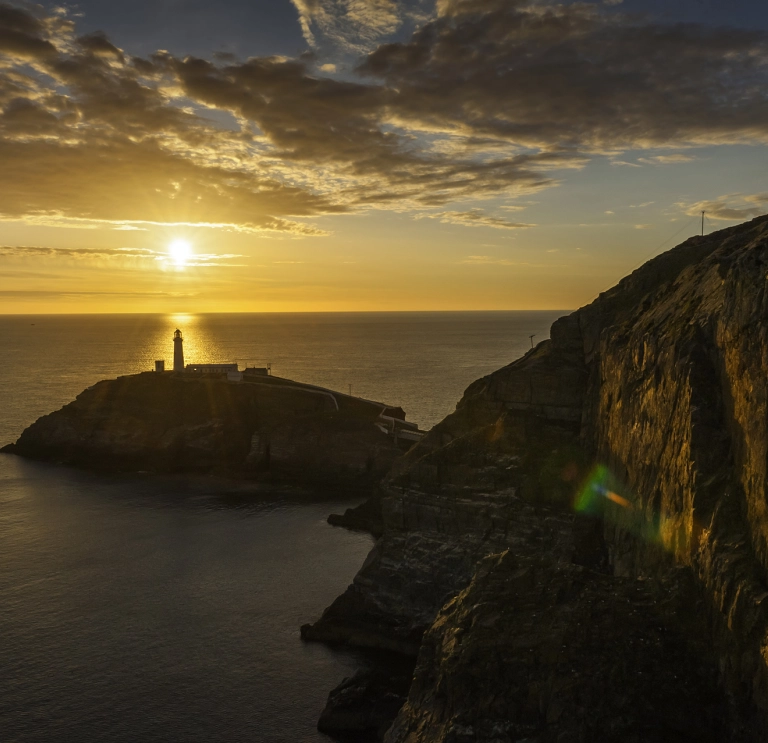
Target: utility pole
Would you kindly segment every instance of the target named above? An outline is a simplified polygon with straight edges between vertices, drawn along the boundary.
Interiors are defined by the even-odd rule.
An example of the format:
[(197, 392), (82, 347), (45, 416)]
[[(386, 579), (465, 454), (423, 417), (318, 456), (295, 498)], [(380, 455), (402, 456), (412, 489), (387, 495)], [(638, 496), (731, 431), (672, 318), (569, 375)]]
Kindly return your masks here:
[(349, 390), (349, 395), (352, 396), (352, 384), (350, 383), (348, 384)]
[(705, 235), (704, 234), (704, 222), (705, 212), (706, 211), (702, 210), (701, 215), (701, 236)]
[(533, 342), (533, 338), (534, 338), (536, 334), (533, 334), (529, 336), (531, 344), (531, 348), (535, 347), (534, 346)]

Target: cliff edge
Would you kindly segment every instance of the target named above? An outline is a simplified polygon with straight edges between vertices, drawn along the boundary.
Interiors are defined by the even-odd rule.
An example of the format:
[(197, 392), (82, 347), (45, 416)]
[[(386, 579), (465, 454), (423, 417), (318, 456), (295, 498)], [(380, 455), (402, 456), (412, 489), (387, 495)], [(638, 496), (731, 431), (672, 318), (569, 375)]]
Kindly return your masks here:
[(650, 261), (587, 306), (553, 323), (551, 337), (519, 360), (470, 385), (455, 410), (391, 468), (381, 509), (380, 539), (350, 587), (313, 625), (302, 628), (304, 638), (391, 649), (418, 657), (409, 697), (384, 739), (390, 743), (488, 741), (759, 741), (768, 737), (768, 333), (768, 216), (739, 226), (692, 239)]

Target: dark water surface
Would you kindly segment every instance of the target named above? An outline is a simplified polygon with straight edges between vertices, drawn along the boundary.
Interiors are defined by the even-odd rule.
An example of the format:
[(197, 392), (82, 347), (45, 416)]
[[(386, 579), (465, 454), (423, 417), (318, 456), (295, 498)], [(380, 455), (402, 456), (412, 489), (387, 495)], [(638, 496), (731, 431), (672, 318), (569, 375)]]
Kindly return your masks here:
[[(314, 619), (350, 582), (373, 543), (368, 536), (328, 527), (325, 517), (356, 502), (285, 491), (257, 492), (253, 486), (217, 480), (135, 476), (107, 477), (0, 455), (0, 742), (33, 741), (320, 741), (315, 725), (329, 690), (366, 661), (361, 656), (299, 641), (298, 626)], [(172, 359), (171, 333), (177, 325), (184, 331), (187, 361), (271, 361), (276, 374), (341, 390), (403, 406), (409, 417), (427, 428), (448, 414), (469, 382), (513, 360), (527, 349), (531, 332), (541, 341), (558, 313), (435, 313), (431, 314), (0, 317), (0, 444), (14, 440), (25, 426), (101, 379), (149, 369), (156, 358)]]

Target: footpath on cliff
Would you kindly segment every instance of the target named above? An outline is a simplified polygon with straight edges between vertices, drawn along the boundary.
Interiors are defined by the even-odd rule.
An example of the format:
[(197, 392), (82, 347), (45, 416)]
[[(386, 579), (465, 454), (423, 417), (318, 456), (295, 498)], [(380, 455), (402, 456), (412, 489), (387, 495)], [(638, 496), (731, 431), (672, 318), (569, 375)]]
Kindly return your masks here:
[(332, 692), (319, 726), (340, 740), (429, 743), (765, 741), (768, 734), (768, 216), (689, 241), (647, 262), (589, 305), (555, 322), (550, 337), (521, 359), (471, 384), (454, 412), (393, 463), (378, 494), (366, 506), (335, 518), (333, 522), (371, 530), (380, 537), (352, 584), (314, 624), (301, 627), (304, 639), (373, 649), (409, 660), (416, 667), (409, 682), (396, 674), (349, 678)]

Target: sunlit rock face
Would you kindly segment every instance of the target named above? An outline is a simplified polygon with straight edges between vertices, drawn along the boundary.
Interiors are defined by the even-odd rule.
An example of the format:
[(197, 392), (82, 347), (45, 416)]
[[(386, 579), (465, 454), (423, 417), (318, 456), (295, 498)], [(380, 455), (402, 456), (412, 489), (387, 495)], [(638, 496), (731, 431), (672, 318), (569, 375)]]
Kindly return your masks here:
[[(700, 248), (702, 254), (647, 291), (642, 274), (634, 285), (630, 276), (623, 292), (631, 297), (634, 309), (621, 304), (621, 284), (605, 299), (617, 306), (610, 324), (598, 319), (599, 302), (582, 312), (584, 328), (594, 337), (600, 324), (604, 325), (592, 359), (583, 434), (584, 441), (624, 484), (634, 503), (633, 509), (609, 507), (605, 520), (606, 543), (617, 575), (658, 575), (670, 563), (689, 566), (708, 604), (723, 682), (735, 698), (752, 706), (756, 717), (750, 730), (763, 740), (768, 709), (768, 678), (767, 667), (768, 619), (766, 486), (768, 353), (768, 303), (766, 297), (768, 262), (768, 220), (761, 218), (748, 224), (688, 242), (690, 252)], [(643, 268), (665, 274), (663, 256)]]
[(766, 483), (768, 367), (768, 217), (688, 241), (644, 265), (590, 305), (554, 323), (550, 338), (522, 359), (470, 385), (455, 411), (392, 468), (383, 510), (382, 537), (351, 587), (307, 634), (382, 646), (407, 634), (411, 649), (425, 626), (410, 697), (385, 738), (391, 743), (439, 741), (624, 741), (765, 740), (768, 735), (768, 524)]

